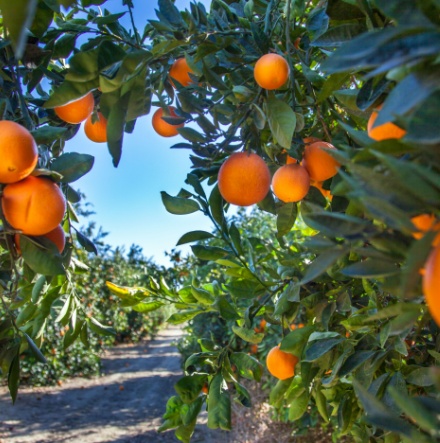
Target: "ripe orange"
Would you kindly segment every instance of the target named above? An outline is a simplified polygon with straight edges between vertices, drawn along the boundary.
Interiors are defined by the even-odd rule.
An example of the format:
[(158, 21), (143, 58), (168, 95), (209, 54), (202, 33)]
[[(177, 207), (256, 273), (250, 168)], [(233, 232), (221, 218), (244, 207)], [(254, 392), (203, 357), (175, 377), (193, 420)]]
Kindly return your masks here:
[[(164, 137), (172, 137), (178, 135), (178, 130), (176, 129), (183, 127), (184, 125), (183, 123), (178, 125), (173, 125), (169, 123), (162, 119), (164, 113), (162, 108), (158, 108), (154, 113), (152, 119), (152, 125), (154, 130), (160, 135)], [(171, 106), (168, 107), (169, 112), (169, 116), (173, 117), (177, 117), (177, 114), (175, 112), (175, 108)]]
[(209, 391), (209, 387), (207, 383), (205, 383), (202, 388), (202, 392), (206, 395), (207, 395)]
[[(436, 217), (431, 214), (422, 214), (411, 218), (411, 221), (416, 228), (417, 228), (417, 232), (413, 232), (412, 236), (416, 239), (420, 239), (429, 231), (440, 231), (440, 222), (437, 223)], [(440, 242), (440, 233), (433, 239), (433, 246), (437, 246)]]
[(267, 324), (267, 321), (263, 318), (262, 320), (261, 318), (260, 325), (260, 329), (264, 330)]
[(298, 356), (280, 350), (279, 345), (272, 348), (269, 352), (266, 358), (266, 365), (269, 372), (275, 377), (281, 380), (284, 380), (293, 377), (295, 374), (295, 367), (299, 360)]
[(257, 354), (258, 352), (258, 345), (256, 344), (251, 344), (250, 347), (250, 353), (253, 354)]
[(171, 68), (169, 73), (171, 84), (176, 87), (172, 80), (173, 78), (180, 83), (183, 87), (189, 86), (193, 82), (189, 74), (189, 73), (193, 74), (194, 73), (189, 66), (185, 58), (183, 57), (175, 60)]
[(281, 200), (286, 203), (291, 202), (296, 202), (302, 200), (308, 193), (310, 185), (310, 178), (306, 169), (299, 164), (286, 164), (278, 169), (273, 176), (272, 181), (272, 188), (275, 195)]
[(218, 174), (218, 185), (220, 193), (225, 201), (240, 206), (249, 206), (259, 202), (265, 198), (269, 191), (271, 178), (269, 169), (265, 162), (261, 157), (254, 153), (241, 152), (232, 154), (222, 165)]
[(100, 111), (98, 114), (98, 120), (93, 123), (92, 118), (92, 114), (88, 116), (85, 122), (84, 126), (84, 130), (87, 137), (92, 141), (98, 143), (102, 143), (107, 142), (107, 120)]
[(254, 77), (258, 85), (263, 88), (269, 90), (274, 90), (279, 88), (285, 84), (289, 76), (289, 66), (286, 60), (282, 56), (272, 53), (268, 53), (259, 58), (254, 68)]
[(430, 313), (436, 323), (440, 326), (440, 245), (437, 245), (430, 254), (426, 263), (425, 270), (422, 280), (423, 293)]
[(0, 183), (12, 183), (23, 179), (29, 175), (34, 169), (38, 161), (38, 150), (34, 139), (30, 132), (24, 127), (12, 121), (2, 120), (0, 124)]
[(298, 323), (300, 324), (294, 324), (290, 325), (290, 329), (292, 330), (299, 329), (304, 327), (304, 324), (302, 323)]
[(309, 174), (311, 179), (320, 182), (324, 181), (336, 175), (338, 171), (339, 163), (329, 154), (322, 149), (337, 149), (329, 143), (321, 141), (317, 141), (305, 146), (303, 163)]
[[(63, 251), (65, 246), (66, 240), (64, 231), (60, 224), (54, 229), (43, 236), (48, 239), (53, 243), (54, 243), (61, 255)], [(14, 235), (14, 240), (16, 248), (18, 254), (21, 255), (20, 242), (20, 237), (19, 233)]]
[(399, 139), (405, 136), (406, 131), (398, 126), (391, 122), (387, 122), (381, 125), (377, 126), (373, 128), (374, 123), (377, 119), (378, 113), (382, 107), (382, 105), (377, 107), (377, 111), (373, 111), (368, 121), (367, 126), (367, 130), (369, 137), (377, 141), (380, 141), (388, 139)]
[(330, 191), (323, 188), (322, 183), (323, 185), (323, 182), (319, 182), (312, 180), (311, 179), (310, 185), (316, 187), (321, 193), (324, 197), (325, 198), (330, 200), (331, 201), (333, 197)]
[(78, 124), (87, 119), (87, 117), (93, 112), (94, 104), (94, 100), (93, 95), (90, 91), (89, 93), (82, 97), (76, 100), (70, 102), (64, 105), (54, 108), (55, 112), (60, 119), (66, 122), (74, 124)]
[(10, 225), (15, 229), (22, 231), (23, 234), (36, 236), (40, 235), (44, 235), (56, 228), (62, 220), (66, 209), (66, 203), (63, 195), (59, 187), (48, 178), (29, 176), (18, 182), (6, 185), (3, 192), (2, 204), (3, 214)]

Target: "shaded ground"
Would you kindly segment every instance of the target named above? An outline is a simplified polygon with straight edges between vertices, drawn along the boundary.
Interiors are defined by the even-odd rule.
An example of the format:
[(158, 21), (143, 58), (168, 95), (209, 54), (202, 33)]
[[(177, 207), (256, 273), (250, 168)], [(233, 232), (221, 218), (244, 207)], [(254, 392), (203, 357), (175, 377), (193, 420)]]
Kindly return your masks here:
[[(65, 382), (61, 387), (29, 388), (20, 388), (15, 406), (12, 406), (9, 396), (5, 388), (0, 388), (0, 443), (135, 443), (152, 442), (165, 443), (178, 442), (172, 430), (159, 435), (156, 430), (160, 424), (167, 399), (175, 393), (173, 386), (182, 374), (180, 367), (180, 357), (172, 343), (180, 337), (182, 332), (177, 328), (171, 327), (160, 332), (153, 342), (134, 345), (121, 345), (109, 351), (103, 358), (104, 376), (92, 379), (75, 378)], [(198, 425), (193, 438), (193, 442), (225, 443), (229, 441), (229, 436), (223, 432), (209, 430), (205, 425)]]

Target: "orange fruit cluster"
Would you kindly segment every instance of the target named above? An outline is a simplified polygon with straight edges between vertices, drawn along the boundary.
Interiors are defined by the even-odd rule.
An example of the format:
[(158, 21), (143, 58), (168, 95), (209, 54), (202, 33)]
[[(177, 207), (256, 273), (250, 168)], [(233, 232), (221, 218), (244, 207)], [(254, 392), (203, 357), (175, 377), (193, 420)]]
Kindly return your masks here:
[[(162, 108), (158, 108), (154, 113), (152, 119), (152, 125), (154, 130), (160, 135), (164, 137), (171, 137), (175, 136), (179, 134), (178, 129), (184, 126), (183, 123), (176, 125), (171, 124), (165, 121), (162, 117), (164, 116), (164, 112)], [(168, 116), (173, 117), (178, 117), (173, 106), (168, 106)]]
[(331, 197), (330, 191), (323, 189), (322, 182), (336, 175), (338, 171), (339, 163), (329, 154), (323, 149), (335, 149), (333, 145), (312, 137), (304, 139), (305, 145), (304, 156), (301, 164), (296, 163), (296, 160), (291, 157), (287, 158), (286, 165), (280, 167), (273, 176), (272, 181), (272, 189), (275, 195), (281, 200), (286, 203), (291, 202), (297, 202), (303, 199), (308, 193), (310, 186), (314, 186), (319, 189), (323, 196), (330, 199)]
[(300, 359), (296, 356), (281, 350), (279, 345), (272, 348), (267, 355), (266, 360), (266, 365), (268, 370), (272, 375), (280, 380), (285, 380), (294, 376), (295, 374), (295, 367), (299, 360)]
[(288, 63), (282, 56), (272, 53), (268, 53), (259, 58), (254, 67), (254, 76), (255, 80), (260, 87), (269, 90), (274, 90), (279, 88), (285, 84), (289, 76), (290, 69)]
[(271, 177), (269, 169), (265, 162), (261, 157), (254, 153), (241, 152), (232, 154), (221, 166), (218, 175), (218, 185), (220, 193), (225, 201), (240, 206), (249, 206), (257, 203), (264, 199), (268, 193), (270, 188)]
[(373, 111), (368, 121), (367, 126), (367, 130), (369, 137), (376, 141), (380, 141), (390, 139), (399, 139), (405, 136), (406, 131), (395, 124), (391, 122), (387, 122), (381, 125), (373, 127), (376, 120), (379, 112), (383, 105), (377, 106), (377, 111)]
[[(37, 177), (30, 175), (36, 167), (38, 160), (38, 151), (36, 143), (29, 131), (17, 123), (9, 121), (0, 121), (0, 183), (5, 184), (1, 200), (1, 205), (4, 217), (11, 227), (27, 235), (36, 236), (45, 235), (58, 246), (63, 249), (65, 243), (64, 232), (62, 232), (63, 244), (61, 240), (60, 225), (66, 209), (66, 202), (60, 189), (52, 180), (46, 177)], [(19, 237), (15, 236), (15, 241), (17, 250), (20, 254)]]

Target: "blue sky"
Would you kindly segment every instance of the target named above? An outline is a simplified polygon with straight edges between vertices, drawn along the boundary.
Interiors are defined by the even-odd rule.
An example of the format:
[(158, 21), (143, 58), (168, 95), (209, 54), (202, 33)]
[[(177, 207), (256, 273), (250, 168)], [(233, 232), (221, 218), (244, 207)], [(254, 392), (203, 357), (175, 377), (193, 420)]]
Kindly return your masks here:
[[(188, 150), (171, 150), (170, 146), (183, 140), (180, 136), (164, 138), (156, 134), (151, 126), (152, 111), (149, 115), (139, 118), (133, 134), (125, 134), (122, 157), (118, 168), (114, 168), (106, 144), (96, 144), (87, 139), (81, 127), (76, 136), (67, 143), (66, 150), (90, 154), (95, 157), (94, 167), (88, 174), (72, 184), (75, 189), (80, 189), (86, 196), (86, 200), (92, 204), (95, 214), (89, 218), (109, 234), (105, 241), (114, 247), (123, 245), (127, 251), (132, 243), (141, 246), (146, 257), (152, 257), (156, 263), (167, 265), (169, 261), (164, 252), (172, 249), (183, 234), (192, 230), (212, 230), (212, 226), (208, 218), (199, 213), (180, 216), (169, 214), (165, 209), (161, 201), (160, 190), (175, 196), (184, 185), (184, 181), (191, 165)], [(136, 26), (142, 31), (148, 19), (157, 19), (154, 10), (157, 6), (157, 0), (134, 0)], [(122, 0), (110, 0), (104, 6), (112, 12), (123, 11)], [(175, 4), (180, 9), (189, 8), (189, 0), (176, 0)], [(122, 19), (123, 26), (129, 27), (129, 18), (127, 13)], [(189, 250), (187, 246), (178, 248), (185, 256)], [(211, 0), (202, 0), (207, 6)]]

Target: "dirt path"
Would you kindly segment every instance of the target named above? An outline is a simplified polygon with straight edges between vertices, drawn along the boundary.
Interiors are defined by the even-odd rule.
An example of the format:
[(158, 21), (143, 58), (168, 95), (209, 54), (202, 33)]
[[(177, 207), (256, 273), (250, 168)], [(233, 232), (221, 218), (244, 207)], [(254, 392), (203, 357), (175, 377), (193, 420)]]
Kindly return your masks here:
[[(173, 386), (182, 374), (180, 367), (180, 357), (172, 342), (181, 336), (181, 329), (172, 327), (160, 332), (154, 341), (133, 346), (122, 345), (112, 349), (103, 358), (104, 377), (90, 379), (75, 378), (65, 382), (61, 387), (39, 388), (20, 388), (15, 407), (11, 404), (9, 395), (4, 388), (0, 388), (0, 443), (135, 443), (152, 442), (165, 443), (178, 442), (172, 430), (159, 435), (156, 430), (160, 424), (167, 399), (175, 393)], [(203, 424), (197, 426), (193, 442), (226, 443), (229, 439), (225, 432), (210, 430)]]

